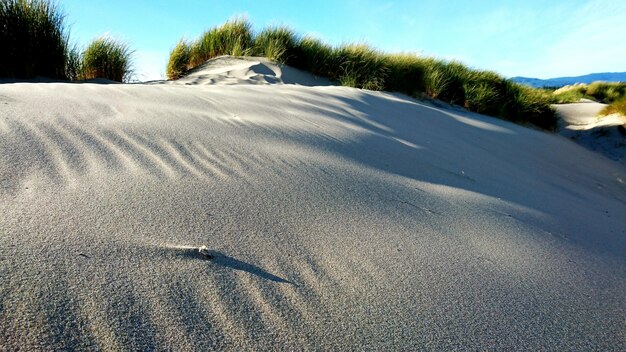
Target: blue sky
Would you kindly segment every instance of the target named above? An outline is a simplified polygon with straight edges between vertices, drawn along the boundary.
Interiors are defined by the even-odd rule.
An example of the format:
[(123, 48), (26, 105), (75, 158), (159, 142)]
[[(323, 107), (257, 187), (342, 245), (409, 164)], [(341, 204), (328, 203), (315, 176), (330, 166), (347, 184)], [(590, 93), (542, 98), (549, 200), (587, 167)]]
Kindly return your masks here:
[(626, 71), (626, 47), (623, 43), (623, 36), (626, 31), (626, 0), (543, 0), (497, 1), (487, 0), (447, 1), (443, 0), (413, 1), (274, 1), (144, 0), (59, 0), (71, 30), (71, 38), (82, 46), (103, 33), (124, 40), (135, 50), (135, 66), (140, 79), (156, 79), (163, 75), (169, 52), (180, 38), (195, 39), (206, 29), (224, 22), (235, 15), (246, 15), (257, 31), (271, 24), (284, 24), (303, 34), (311, 34), (331, 44), (347, 42), (366, 42), (375, 47), (389, 52), (414, 52), (423, 55), (459, 60), (473, 67), (493, 70), (510, 77), (519, 75), (542, 78), (580, 75), (595, 72)]

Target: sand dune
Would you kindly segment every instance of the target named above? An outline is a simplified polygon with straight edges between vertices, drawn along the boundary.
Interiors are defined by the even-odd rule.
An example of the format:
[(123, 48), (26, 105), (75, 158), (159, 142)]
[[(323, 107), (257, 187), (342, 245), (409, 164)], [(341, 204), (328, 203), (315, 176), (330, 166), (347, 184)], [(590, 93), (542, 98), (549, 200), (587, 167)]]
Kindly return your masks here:
[(579, 103), (554, 105), (560, 118), (558, 133), (572, 140), (588, 149), (598, 152), (608, 158), (618, 162), (626, 166), (626, 122), (626, 118), (618, 114), (614, 114), (606, 116), (597, 116), (607, 105), (587, 100)]
[[(626, 168), (559, 137), (461, 110), (443, 109), (398, 95), (339, 87), (284, 84), (264, 84), (229, 84), (251, 74), (243, 67), (220, 68), (195, 73), (178, 83), (210, 81), (217, 84), (104, 85), (92, 84), (0, 84), (0, 347), (5, 350), (57, 350), (64, 349), (147, 350), (418, 350), (624, 350), (626, 305)], [(195, 249), (203, 244), (209, 247), (214, 260), (205, 260)], [(240, 72), (234, 77), (217, 72)]]
[(222, 56), (211, 60), (193, 69), (180, 79), (173, 81), (158, 81), (152, 83), (159, 83), (191, 85), (217, 85), (250, 84), (262, 85), (269, 84), (289, 84), (307, 86), (328, 86), (333, 85), (333, 82), (321, 77), (314, 76), (309, 73), (284, 65), (279, 65), (263, 57), (246, 57), (246, 58), (226, 56)]

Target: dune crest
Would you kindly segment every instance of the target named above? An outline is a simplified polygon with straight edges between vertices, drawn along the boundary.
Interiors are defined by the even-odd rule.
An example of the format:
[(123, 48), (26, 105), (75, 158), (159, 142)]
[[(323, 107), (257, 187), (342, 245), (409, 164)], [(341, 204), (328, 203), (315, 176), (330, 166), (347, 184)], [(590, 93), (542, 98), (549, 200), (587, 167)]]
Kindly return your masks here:
[(334, 84), (325, 78), (315, 76), (310, 73), (284, 65), (278, 64), (266, 58), (260, 57), (243, 57), (221, 56), (216, 58), (212, 59), (188, 72), (184, 77), (176, 80), (166, 82), (172, 84), (195, 85), (222, 85), (245, 84), (263, 85), (264, 84), (290, 84), (306, 86), (328, 86)]

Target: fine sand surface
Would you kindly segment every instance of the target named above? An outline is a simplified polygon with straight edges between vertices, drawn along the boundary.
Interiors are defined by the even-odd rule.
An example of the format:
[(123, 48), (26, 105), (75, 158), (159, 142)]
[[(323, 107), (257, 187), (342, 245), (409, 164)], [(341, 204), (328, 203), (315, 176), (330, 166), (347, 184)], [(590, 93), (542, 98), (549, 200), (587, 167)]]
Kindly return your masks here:
[[(265, 350), (626, 350), (626, 168), (558, 136), (458, 110), (440, 108), (399, 95), (331, 86), (292, 85), (284, 75), (274, 84), (228, 84), (256, 74), (252, 59), (249, 69), (234, 66), (228, 75), (209, 84), (158, 84), (148, 85), (33, 83), (0, 84), (0, 349), (5, 350)], [(205, 260), (195, 249), (204, 244), (213, 251), (214, 260)]]
[(626, 117), (616, 114), (605, 116), (598, 116), (598, 113), (608, 105), (582, 99), (580, 103), (554, 105), (560, 118), (558, 133), (591, 150), (595, 151), (626, 166)]

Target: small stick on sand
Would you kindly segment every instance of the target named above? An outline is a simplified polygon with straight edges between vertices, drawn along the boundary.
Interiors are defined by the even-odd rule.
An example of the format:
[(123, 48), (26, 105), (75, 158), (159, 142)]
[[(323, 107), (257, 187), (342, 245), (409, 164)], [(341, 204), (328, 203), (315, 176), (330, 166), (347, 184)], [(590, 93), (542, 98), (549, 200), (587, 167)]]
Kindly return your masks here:
[(209, 251), (208, 247), (206, 246), (200, 246), (198, 249), (199, 252), (204, 258), (209, 260), (213, 258)]

